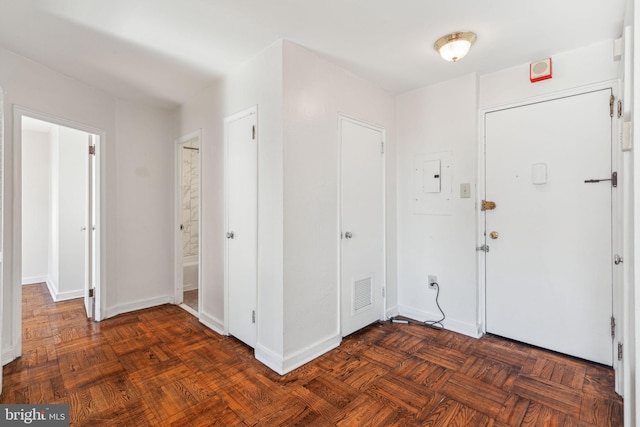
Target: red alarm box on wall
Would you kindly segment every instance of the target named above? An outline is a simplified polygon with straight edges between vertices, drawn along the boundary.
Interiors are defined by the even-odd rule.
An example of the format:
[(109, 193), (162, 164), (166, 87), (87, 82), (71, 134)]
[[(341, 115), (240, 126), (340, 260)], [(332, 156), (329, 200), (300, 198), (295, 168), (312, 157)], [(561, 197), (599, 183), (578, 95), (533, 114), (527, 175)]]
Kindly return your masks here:
[(550, 58), (545, 59), (533, 62), (530, 65), (530, 81), (533, 83), (544, 80), (552, 78), (552, 59)]

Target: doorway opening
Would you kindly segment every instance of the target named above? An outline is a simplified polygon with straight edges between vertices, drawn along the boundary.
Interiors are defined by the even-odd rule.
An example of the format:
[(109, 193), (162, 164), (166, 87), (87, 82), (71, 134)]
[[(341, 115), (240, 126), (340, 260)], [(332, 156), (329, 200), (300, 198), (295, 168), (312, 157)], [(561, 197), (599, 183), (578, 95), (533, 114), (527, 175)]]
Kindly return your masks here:
[(176, 143), (176, 210), (175, 269), (176, 273), (175, 278), (176, 287), (175, 302), (187, 311), (197, 317), (200, 310), (200, 279), (201, 275), (200, 240), (200, 219), (201, 215), (200, 204), (201, 195), (200, 162), (200, 132), (195, 132), (179, 139)]
[[(22, 330), (22, 286), (37, 283), (45, 283), (53, 301), (57, 302), (77, 298), (83, 298), (87, 317), (98, 322), (103, 314), (100, 283), (100, 236), (101, 232), (100, 197), (101, 192), (99, 152), (104, 135), (102, 131), (43, 114), (16, 107), (14, 111), (15, 147), (15, 164), (18, 170), (15, 190), (17, 197), (14, 230), (16, 248), (15, 261), (14, 324), (17, 331)], [(21, 334), (16, 334), (14, 345), (17, 358), (21, 353)]]

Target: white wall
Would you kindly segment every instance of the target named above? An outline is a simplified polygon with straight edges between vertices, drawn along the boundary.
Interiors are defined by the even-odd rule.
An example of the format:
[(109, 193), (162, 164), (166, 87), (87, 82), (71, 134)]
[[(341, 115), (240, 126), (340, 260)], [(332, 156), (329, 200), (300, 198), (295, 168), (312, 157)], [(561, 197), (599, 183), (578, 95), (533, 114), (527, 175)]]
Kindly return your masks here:
[[(474, 73), (463, 77), (402, 94), (396, 98), (398, 169), (397, 177), (398, 205), (398, 301), (400, 314), (421, 320), (439, 320), (440, 314), (435, 303), (436, 292), (427, 288), (427, 275), (436, 275), (441, 290), (439, 301), (447, 317), (444, 323), (447, 328), (474, 336), (478, 333), (477, 325), (476, 234), (475, 190), (477, 181), (477, 78)], [(452, 185), (437, 197), (451, 197), (447, 215), (415, 213), (415, 161), (431, 156), (446, 160), (447, 155), (451, 157), (452, 167), (450, 173)], [(460, 183), (470, 183), (472, 198), (460, 198)], [(435, 199), (434, 203), (447, 203)], [(452, 191), (448, 196), (446, 190)]]
[(52, 295), (57, 295), (58, 284), (59, 280), (59, 258), (59, 248), (60, 244), (59, 227), (59, 207), (60, 203), (59, 192), (59, 172), (60, 167), (59, 156), (60, 152), (59, 147), (59, 126), (54, 126), (51, 130), (50, 137), (51, 157), (50, 196), (50, 204), (49, 208), (50, 224), (50, 231), (48, 261), (49, 274), (47, 280), (47, 285)]
[[(4, 91), (5, 115), (3, 176), (4, 206), (3, 240), (4, 268), (3, 273), (2, 362), (6, 363), (19, 353), (12, 345), (19, 342), (21, 334), (18, 324), (12, 322), (15, 312), (20, 310), (20, 300), (14, 292), (15, 285), (21, 282), (21, 244), (14, 236), (21, 231), (20, 195), (16, 193), (21, 183), (13, 180), (20, 172), (14, 170), (13, 117), (12, 104), (105, 131), (106, 139), (101, 143), (102, 181), (104, 192), (101, 206), (103, 223), (102, 272), (103, 296), (108, 314), (170, 300), (173, 294), (172, 227), (173, 198), (169, 189), (173, 187), (173, 155), (172, 138), (174, 131), (171, 112), (137, 105), (117, 98), (6, 50), (0, 48), (0, 86)], [(145, 269), (152, 272), (146, 280), (139, 279)], [(137, 176), (145, 170), (149, 172), (148, 177)], [(147, 238), (149, 242), (140, 244), (139, 240)]]
[(282, 370), (287, 371), (336, 345), (341, 340), (338, 257), (339, 239), (339, 201), (338, 197), (339, 141), (338, 115), (342, 114), (383, 127), (386, 131), (386, 146), (385, 150), (387, 189), (387, 291), (391, 305), (395, 305), (396, 286), (395, 221), (395, 152), (394, 101), (391, 95), (368, 82), (322, 58), (318, 55), (293, 43), (284, 41), (283, 75), (284, 87), (284, 158), (284, 342)]
[(49, 270), (48, 265), (50, 222), (50, 187), (51, 157), (50, 136), (49, 132), (24, 130), (22, 134), (23, 161), (22, 166), (23, 180), (22, 185), (23, 193), (23, 216), (22, 229), (23, 235), (22, 258), (22, 284), (46, 282)]
[(575, 50), (552, 54), (553, 78), (533, 84), (529, 81), (529, 63), (524, 64), (497, 72), (480, 76), (479, 108), (487, 108), (529, 98), (553, 93), (618, 78), (620, 63), (613, 60), (613, 40), (607, 40)]
[(337, 218), (338, 113), (343, 113), (384, 126), (387, 130), (388, 256), (387, 278), (391, 304), (395, 307), (395, 159), (393, 99), (383, 91), (294, 44), (280, 41), (269, 47), (225, 79), (210, 86), (182, 106), (178, 114), (179, 126), (178, 137), (202, 128), (202, 257), (208, 261), (202, 265), (203, 308), (199, 320), (220, 332), (224, 332), (224, 290), (223, 121), (224, 117), (258, 104), (258, 234), (258, 284), (256, 357), (277, 371), (287, 370), (340, 341), (337, 272), (337, 238), (339, 234)]
[(258, 105), (258, 266), (256, 322), (257, 331), (256, 344), (256, 354), (282, 354), (284, 336), (283, 323), (283, 177), (282, 158), (283, 154), (282, 129), (282, 73), (283, 61), (282, 42), (278, 41), (270, 46), (227, 78), (224, 86), (223, 109), (225, 117), (254, 105)]
[(118, 270), (118, 281), (110, 284), (117, 288), (117, 297), (108, 311), (108, 315), (169, 302), (173, 299), (174, 264), (173, 259), (173, 229), (174, 197), (171, 190), (174, 186), (173, 114), (155, 109), (118, 100), (116, 104), (116, 161), (114, 167), (117, 192), (117, 231), (115, 256)]
[(258, 238), (259, 246), (257, 323), (258, 327), (257, 344), (281, 353), (282, 345), (282, 177), (281, 165), (282, 147), (282, 81), (282, 42), (277, 42), (240, 67), (223, 80), (217, 81), (194, 96), (192, 100), (182, 105), (178, 113), (178, 132), (175, 139), (199, 129), (203, 130), (200, 148), (202, 189), (201, 194), (202, 230), (201, 243), (202, 259), (207, 261), (201, 264), (202, 308), (199, 320), (220, 333), (225, 333), (224, 292), (224, 157), (224, 118), (254, 105), (258, 105), (258, 137), (259, 189)]
[[(426, 289), (427, 274), (435, 274), (441, 287), (440, 302), (447, 316), (445, 324), (448, 328), (471, 335), (478, 335), (480, 326), (476, 244), (476, 219), (477, 211), (474, 198), (460, 199), (459, 183), (471, 183), (472, 195), (476, 195), (478, 154), (477, 108), (488, 108), (618, 78), (620, 63), (613, 60), (613, 39), (572, 51), (553, 54), (553, 78), (533, 85), (529, 80), (529, 63), (478, 77), (471, 75), (402, 94), (397, 97), (399, 247), (398, 252), (399, 312), (420, 319), (438, 319), (439, 313), (434, 303), (435, 293)], [(453, 160), (453, 197), (449, 215), (423, 215), (414, 213), (414, 163), (416, 159), (438, 152), (451, 152)]]
[(201, 271), (201, 305), (200, 320), (221, 334), (224, 330), (224, 257), (223, 250), (224, 246), (223, 165), (224, 150), (223, 145), (223, 121), (224, 113), (221, 106), (223, 89), (221, 80), (200, 91), (188, 102), (182, 105), (177, 114), (178, 125), (175, 139), (201, 129), (200, 153), (201, 159), (201, 226), (200, 247), (202, 263), (199, 267)]

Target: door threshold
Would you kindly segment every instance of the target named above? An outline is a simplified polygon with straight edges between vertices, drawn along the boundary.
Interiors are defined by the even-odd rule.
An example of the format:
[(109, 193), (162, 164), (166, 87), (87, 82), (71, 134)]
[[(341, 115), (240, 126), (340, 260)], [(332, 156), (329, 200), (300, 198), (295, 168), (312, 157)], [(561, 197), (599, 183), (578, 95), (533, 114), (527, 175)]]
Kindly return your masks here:
[(199, 313), (195, 310), (189, 306), (183, 303), (179, 304), (179, 307), (183, 309), (197, 318), (199, 318)]

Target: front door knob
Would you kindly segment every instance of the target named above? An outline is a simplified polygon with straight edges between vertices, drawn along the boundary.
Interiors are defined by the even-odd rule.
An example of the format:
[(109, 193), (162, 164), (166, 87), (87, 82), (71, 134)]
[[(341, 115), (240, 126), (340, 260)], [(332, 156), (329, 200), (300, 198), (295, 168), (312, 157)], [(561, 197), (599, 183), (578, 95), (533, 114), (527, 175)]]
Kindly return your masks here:
[(226, 237), (229, 239), (234, 239), (234, 232), (232, 231), (226, 233)]
[(353, 237), (352, 233), (347, 231), (346, 233), (345, 231), (345, 238), (347, 239), (351, 239)]
[(493, 239), (497, 239), (499, 237), (499, 233), (497, 231), (494, 231), (490, 232), (490, 238)]

